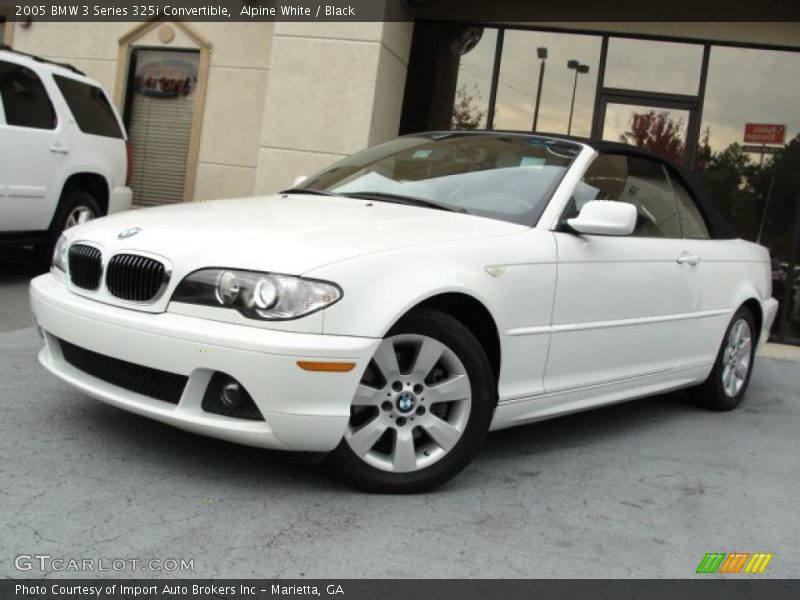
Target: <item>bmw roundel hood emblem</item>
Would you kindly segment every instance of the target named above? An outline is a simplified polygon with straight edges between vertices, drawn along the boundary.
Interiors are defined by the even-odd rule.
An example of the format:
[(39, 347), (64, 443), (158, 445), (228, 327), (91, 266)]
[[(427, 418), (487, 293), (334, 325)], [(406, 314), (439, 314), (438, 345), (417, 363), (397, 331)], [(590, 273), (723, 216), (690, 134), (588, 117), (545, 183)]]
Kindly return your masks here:
[(129, 228), (122, 231), (118, 234), (118, 239), (126, 239), (131, 237), (141, 232), (141, 228), (137, 227), (132, 227), (134, 228)]

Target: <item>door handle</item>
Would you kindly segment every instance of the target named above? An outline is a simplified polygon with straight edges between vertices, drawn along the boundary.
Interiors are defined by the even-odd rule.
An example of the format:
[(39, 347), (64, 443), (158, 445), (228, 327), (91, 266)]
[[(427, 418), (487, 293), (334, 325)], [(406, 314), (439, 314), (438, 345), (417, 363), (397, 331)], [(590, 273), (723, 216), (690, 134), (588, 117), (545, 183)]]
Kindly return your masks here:
[(70, 150), (68, 148), (64, 147), (59, 144), (53, 144), (49, 149), (52, 153), (61, 154), (69, 154)]
[(688, 264), (693, 266), (699, 264), (700, 260), (698, 256), (686, 253), (682, 253), (676, 260), (678, 264)]

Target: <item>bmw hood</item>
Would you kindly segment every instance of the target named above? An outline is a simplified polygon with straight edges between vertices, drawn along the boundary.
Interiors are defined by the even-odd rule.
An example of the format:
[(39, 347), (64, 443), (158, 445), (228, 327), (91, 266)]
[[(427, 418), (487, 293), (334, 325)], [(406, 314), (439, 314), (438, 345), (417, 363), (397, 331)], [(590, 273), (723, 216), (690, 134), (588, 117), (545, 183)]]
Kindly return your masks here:
[(527, 228), (520, 225), (457, 213), (385, 202), (359, 200), (343, 197), (325, 197), (290, 194), (192, 203), (129, 211), (87, 223), (67, 232), (71, 241), (88, 240), (100, 245), (108, 254), (126, 251), (143, 251), (162, 256), (170, 261), (177, 272), (186, 273), (205, 267), (222, 267), (279, 272), (299, 275), (322, 266), (362, 255), (407, 247), (515, 233)]

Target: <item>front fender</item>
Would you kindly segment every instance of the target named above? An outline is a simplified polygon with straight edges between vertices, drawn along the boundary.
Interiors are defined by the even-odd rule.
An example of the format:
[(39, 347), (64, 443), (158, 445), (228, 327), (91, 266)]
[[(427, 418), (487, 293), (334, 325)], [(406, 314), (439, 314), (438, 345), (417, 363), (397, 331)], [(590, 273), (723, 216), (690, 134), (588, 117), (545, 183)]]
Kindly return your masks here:
[[(549, 339), (547, 329), (550, 324), (556, 277), (556, 249), (552, 233), (533, 229), (518, 233), (475, 240), (426, 245), (376, 253), (339, 262), (310, 271), (306, 275), (336, 282), (345, 291), (342, 300), (325, 311), (323, 330), (325, 334), (381, 338), (404, 315), (421, 303), (440, 294), (457, 292), (470, 296), (485, 306), (497, 325), (503, 359), (499, 391), (501, 400), (540, 392)], [(515, 335), (516, 331), (528, 331), (542, 328), (541, 335)]]

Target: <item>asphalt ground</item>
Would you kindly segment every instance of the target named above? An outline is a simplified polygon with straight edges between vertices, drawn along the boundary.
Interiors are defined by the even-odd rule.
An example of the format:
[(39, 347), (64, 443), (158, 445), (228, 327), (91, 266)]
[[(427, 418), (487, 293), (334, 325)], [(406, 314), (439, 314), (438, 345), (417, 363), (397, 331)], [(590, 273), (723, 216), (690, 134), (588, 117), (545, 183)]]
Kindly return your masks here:
[[(189, 434), (99, 403), (50, 376), (35, 360), (40, 343), (34, 332), (27, 303), (27, 281), (37, 271), (16, 256), (0, 262), (0, 538), (0, 577), (124, 577), (537, 578), (691, 578), (706, 552), (766, 552), (775, 554), (762, 577), (796, 577), (800, 570), (800, 442), (800, 363), (758, 358), (748, 394), (740, 409), (723, 414), (704, 411), (688, 403), (682, 393), (659, 396), (491, 434), (479, 456), (458, 478), (434, 493), (412, 496), (364, 495), (331, 479), (323, 468), (294, 455), (247, 448)], [(124, 559), (129, 566), (119, 572), (62, 572), (50, 568), (18, 571), (15, 557), (35, 554), (68, 559)], [(142, 571), (132, 560), (193, 560), (193, 571)]]

